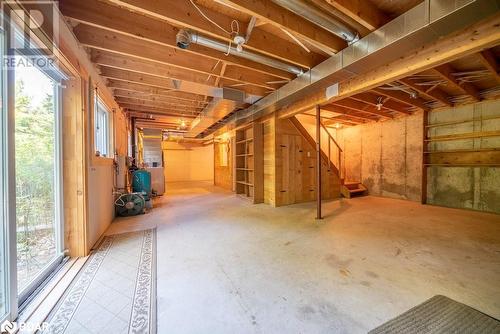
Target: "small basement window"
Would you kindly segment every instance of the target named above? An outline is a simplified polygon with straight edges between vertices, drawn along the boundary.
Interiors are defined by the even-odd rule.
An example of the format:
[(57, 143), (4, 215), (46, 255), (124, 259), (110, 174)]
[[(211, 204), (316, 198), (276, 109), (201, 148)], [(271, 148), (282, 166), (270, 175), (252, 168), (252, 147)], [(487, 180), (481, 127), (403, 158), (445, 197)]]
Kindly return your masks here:
[(104, 103), (98, 98), (95, 107), (95, 123), (94, 121), (95, 128), (95, 144), (96, 156), (109, 157), (110, 147), (110, 113), (108, 109)]

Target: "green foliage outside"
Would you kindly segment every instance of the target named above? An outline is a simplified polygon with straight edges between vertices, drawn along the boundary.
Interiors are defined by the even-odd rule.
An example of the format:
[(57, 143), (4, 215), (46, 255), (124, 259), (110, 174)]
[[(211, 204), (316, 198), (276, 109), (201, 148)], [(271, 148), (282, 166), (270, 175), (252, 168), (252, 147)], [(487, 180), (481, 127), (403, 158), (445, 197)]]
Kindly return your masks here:
[(17, 245), (18, 253), (18, 273), (19, 287), (22, 288), (26, 284), (51, 260), (55, 253), (54, 218), (54, 164), (55, 150), (54, 143), (55, 137), (54, 96), (48, 94), (41, 103), (33, 104), (33, 100), (25, 89), (25, 82), (18, 80), (16, 84), (16, 117), (15, 140), (16, 184)]

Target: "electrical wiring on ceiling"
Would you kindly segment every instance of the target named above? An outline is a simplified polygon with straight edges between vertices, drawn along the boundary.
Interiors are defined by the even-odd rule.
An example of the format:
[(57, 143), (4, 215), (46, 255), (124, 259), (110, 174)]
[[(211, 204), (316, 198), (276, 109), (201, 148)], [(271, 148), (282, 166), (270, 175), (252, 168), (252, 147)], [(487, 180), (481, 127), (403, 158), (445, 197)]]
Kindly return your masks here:
[(227, 57), (230, 53), (232, 44), (232, 38), (239, 35), (239, 29), (240, 31), (239, 22), (236, 20), (232, 20), (231, 23), (231, 31), (229, 31), (224, 28), (205, 14), (194, 1), (195, 0), (189, 0), (189, 1), (202, 16), (208, 21), (223, 31), (230, 36), (230, 40), (228, 44), (228, 49), (226, 53), (223, 54)]

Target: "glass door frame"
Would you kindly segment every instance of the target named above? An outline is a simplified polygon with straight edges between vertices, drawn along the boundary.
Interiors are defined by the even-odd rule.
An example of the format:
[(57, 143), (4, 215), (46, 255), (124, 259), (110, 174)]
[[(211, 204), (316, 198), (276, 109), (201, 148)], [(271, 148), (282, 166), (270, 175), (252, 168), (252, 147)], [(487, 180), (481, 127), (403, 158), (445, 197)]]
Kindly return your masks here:
[[(62, 105), (62, 96), (61, 81), (55, 79), (44, 72), (50, 79), (54, 81), (54, 115), (55, 119), (54, 136), (54, 220), (56, 251), (56, 256), (38, 273), (38, 277), (32, 280), (23, 290), (18, 292), (18, 306), (21, 306), (27, 300), (61, 263), (64, 257), (64, 215), (63, 210), (64, 206), (63, 199), (63, 175), (62, 171), (63, 165), (62, 142)], [(15, 94), (10, 98), (15, 100)], [(16, 258), (16, 272), (17, 270), (17, 256)]]
[[(17, 230), (16, 207), (16, 183), (15, 148), (15, 69), (4, 67), (6, 62), (2, 61), (1, 77), (2, 83), (1, 100), (3, 104), (0, 122), (0, 133), (2, 141), (0, 147), (0, 153), (2, 168), (1, 172), (3, 200), (5, 205), (3, 216), (5, 223), (1, 222), (0, 227), (5, 229), (5, 255), (6, 268), (5, 272), (6, 298), (6, 316), (0, 315), (0, 324), (5, 320), (14, 320), (18, 317), (19, 308), (39, 287), (62, 262), (64, 255), (64, 237), (63, 168), (63, 125), (62, 92), (61, 82), (67, 79), (63, 73), (55, 71), (61, 75), (58, 79), (43, 70), (44, 74), (54, 81), (54, 115), (55, 119), (54, 148), (54, 225), (56, 232), (56, 255), (46, 267), (39, 273), (37, 278), (28, 284), (23, 290), (18, 293), (17, 274)], [(10, 29), (14, 29), (7, 24), (7, 29), (0, 32), (0, 53), (2, 57), (12, 57), (16, 54), (9, 54)]]

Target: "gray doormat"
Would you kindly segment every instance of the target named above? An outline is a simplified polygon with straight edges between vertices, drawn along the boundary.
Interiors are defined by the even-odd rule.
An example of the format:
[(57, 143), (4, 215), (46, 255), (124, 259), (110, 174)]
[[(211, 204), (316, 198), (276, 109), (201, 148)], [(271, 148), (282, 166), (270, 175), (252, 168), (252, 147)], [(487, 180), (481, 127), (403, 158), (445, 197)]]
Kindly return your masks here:
[(110, 334), (117, 333), (152, 334), (156, 333), (156, 228), (142, 231), (106, 236), (96, 250), (92, 252), (84, 265), (47, 318), (48, 328), (44, 333), (57, 334), (86, 334), (103, 333)]
[(369, 334), (395, 333), (400, 334), (411, 334), (464, 333), (471, 334), (475, 333), (486, 334), (500, 334), (500, 321), (495, 319), (464, 304), (460, 303), (441, 295), (437, 295), (391, 320), (377, 328), (370, 331)]

